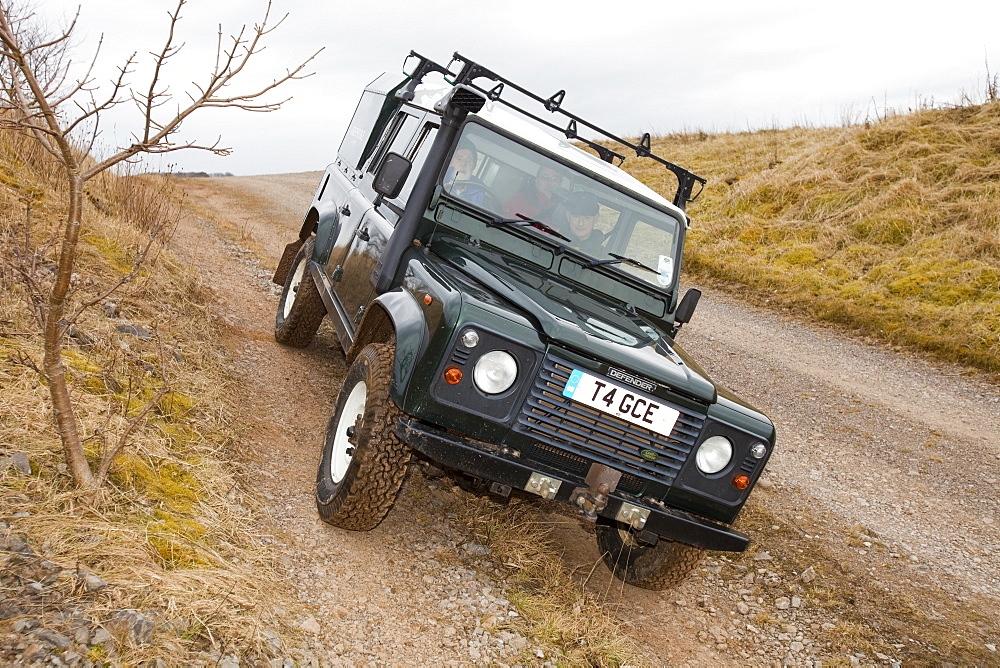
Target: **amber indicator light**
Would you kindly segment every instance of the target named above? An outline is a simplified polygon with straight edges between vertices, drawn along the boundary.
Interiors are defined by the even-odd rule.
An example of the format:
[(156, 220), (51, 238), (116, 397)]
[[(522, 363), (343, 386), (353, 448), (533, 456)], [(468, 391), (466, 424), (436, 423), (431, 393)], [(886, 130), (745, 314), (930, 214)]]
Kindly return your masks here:
[(430, 305), (432, 303), (433, 299), (431, 295), (429, 294), (425, 294), (423, 298), (423, 300), (426, 305)]
[(738, 474), (733, 480), (733, 484), (737, 489), (744, 490), (748, 488), (750, 484), (750, 479), (748, 475), (744, 474)]
[(457, 384), (462, 380), (463, 374), (460, 368), (452, 366), (445, 370), (444, 375), (445, 380), (450, 384)]

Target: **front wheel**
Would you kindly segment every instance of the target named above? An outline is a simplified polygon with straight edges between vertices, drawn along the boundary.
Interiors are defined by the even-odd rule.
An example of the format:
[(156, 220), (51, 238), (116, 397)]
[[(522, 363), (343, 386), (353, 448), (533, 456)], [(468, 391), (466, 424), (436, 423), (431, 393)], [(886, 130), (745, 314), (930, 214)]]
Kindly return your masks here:
[(704, 554), (705, 550), (662, 538), (655, 546), (640, 542), (632, 531), (613, 522), (599, 522), (596, 528), (597, 542), (607, 566), (618, 579), (638, 587), (653, 590), (663, 590), (677, 586), (694, 570)]
[(394, 427), (400, 413), (390, 397), (389, 392), (394, 356), (394, 346), (386, 344), (370, 344), (361, 351), (349, 371), (340, 392), (334, 414), (330, 420), (317, 476), (316, 493), (317, 506), (321, 518), (332, 525), (351, 530), (371, 530), (384, 519), (400, 491), (411, 450), (395, 435)]
[(308, 266), (314, 247), (314, 239), (310, 238), (302, 246), (293, 260), (292, 266), (286, 278), (278, 305), (275, 324), (275, 339), (280, 343), (299, 348), (305, 348), (311, 343), (326, 313), (326, 309)]

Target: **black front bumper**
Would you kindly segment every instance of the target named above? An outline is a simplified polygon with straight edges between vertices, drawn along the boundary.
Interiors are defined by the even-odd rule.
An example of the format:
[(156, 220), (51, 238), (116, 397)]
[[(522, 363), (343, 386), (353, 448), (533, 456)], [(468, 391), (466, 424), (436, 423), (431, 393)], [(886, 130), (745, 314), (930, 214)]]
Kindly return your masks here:
[[(397, 435), (413, 448), (435, 462), (447, 468), (455, 470), (524, 491), (531, 475), (537, 471), (530, 466), (498, 453), (488, 452), (474, 442), (416, 422), (407, 418), (400, 418), (396, 428)], [(749, 536), (728, 527), (707, 521), (682, 511), (646, 503), (637, 503), (638, 499), (626, 498), (612, 493), (605, 508), (598, 513), (609, 519), (615, 519), (623, 502), (638, 505), (650, 511), (644, 530), (654, 533), (663, 538), (714, 551), (744, 552), (749, 544)], [(572, 492), (580, 484), (546, 472), (545, 476), (563, 481), (554, 499), (569, 504)]]

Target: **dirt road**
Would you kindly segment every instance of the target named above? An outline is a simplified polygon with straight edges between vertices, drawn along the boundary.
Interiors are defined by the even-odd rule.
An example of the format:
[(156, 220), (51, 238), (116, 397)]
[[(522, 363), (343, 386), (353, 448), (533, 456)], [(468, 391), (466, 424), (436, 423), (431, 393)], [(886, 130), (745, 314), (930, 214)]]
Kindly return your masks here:
[[(695, 576), (676, 591), (656, 593), (623, 586), (607, 577), (586, 526), (540, 503), (536, 513), (553, 526), (565, 559), (600, 604), (618, 616), (655, 665), (762, 665), (782, 661), (801, 666), (816, 660), (863, 665), (945, 661), (986, 665), (1000, 663), (996, 604), (1000, 596), (1000, 528), (997, 524), (1000, 465), (1000, 390), (961, 370), (863, 343), (738, 303), (710, 291), (678, 339), (714, 377), (764, 410), (778, 425), (779, 443), (764, 480), (739, 525), (755, 539), (745, 555), (711, 555)], [(273, 514), (275, 550), (287, 566), (290, 588), (313, 612), (298, 621), (315, 659), (322, 664), (386, 663), (393, 665), (547, 662), (552, 651), (504, 622), (517, 616), (503, 572), (457, 521), (453, 509), (465, 495), (447, 482), (412, 472), (397, 505), (382, 525), (370, 533), (351, 533), (322, 524), (315, 513), (312, 486), (322, 436), (345, 369), (336, 338), (326, 325), (314, 345), (302, 351), (281, 347), (272, 338), (276, 290), (268, 280), (283, 246), (294, 237), (321, 174), (184, 180), (195, 215), (178, 229), (174, 250), (198, 268), (214, 294), (213, 311), (226, 332), (226, 351), (237, 375), (248, 448), (260, 454), (259, 494)]]

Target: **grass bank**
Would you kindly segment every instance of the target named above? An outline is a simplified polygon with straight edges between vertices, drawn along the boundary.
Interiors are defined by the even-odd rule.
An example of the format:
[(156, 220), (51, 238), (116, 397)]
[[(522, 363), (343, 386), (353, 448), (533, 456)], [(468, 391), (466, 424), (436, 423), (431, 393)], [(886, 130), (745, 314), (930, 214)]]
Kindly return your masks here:
[[(672, 135), (653, 139), (654, 151), (710, 179), (704, 193), (688, 208), (693, 221), (685, 257), (687, 276), (722, 281), (757, 302), (787, 306), (816, 319), (836, 323), (895, 344), (915, 347), (953, 361), (1000, 373), (1000, 103), (924, 110), (871, 124), (841, 128), (766, 130), (745, 133)], [(636, 177), (670, 198), (676, 185), (668, 171), (634, 158), (624, 164)]]
[[(64, 357), (87, 454), (93, 466), (122, 440), (126, 445), (112, 462), (108, 482), (97, 496), (82, 496), (74, 489), (53, 424), (46, 380), (34, 369), (41, 365), (42, 343), (34, 303), (51, 284), (60, 231), (65, 222), (66, 198), (58, 171), (34, 143), (12, 132), (1, 132), (0, 141), (0, 461), (0, 663), (32, 662), (22, 642), (6, 633), (39, 627), (77, 641), (71, 653), (89, 652), (82, 659), (131, 665), (165, 656), (178, 665), (231, 654), (248, 659), (273, 657), (281, 645), (282, 624), (274, 612), (280, 578), (261, 543), (252, 498), (242, 492), (238, 433), (226, 401), (227, 377), (198, 277), (174, 258), (165, 246), (169, 233), (156, 239), (144, 264), (119, 291), (88, 309), (69, 332)], [(154, 229), (169, 229), (182, 213), (177, 199), (163, 178), (106, 175), (90, 183), (72, 297), (74, 307), (92, 300), (131, 271)]]

